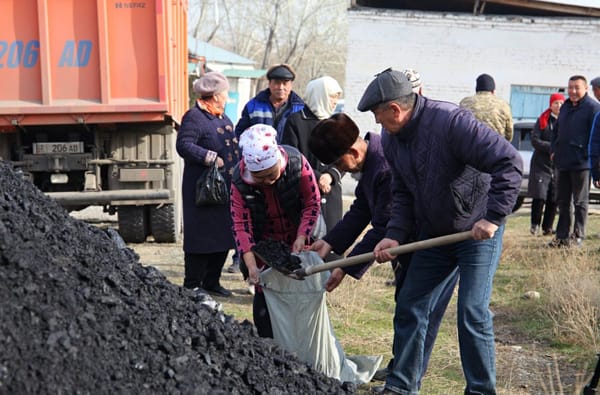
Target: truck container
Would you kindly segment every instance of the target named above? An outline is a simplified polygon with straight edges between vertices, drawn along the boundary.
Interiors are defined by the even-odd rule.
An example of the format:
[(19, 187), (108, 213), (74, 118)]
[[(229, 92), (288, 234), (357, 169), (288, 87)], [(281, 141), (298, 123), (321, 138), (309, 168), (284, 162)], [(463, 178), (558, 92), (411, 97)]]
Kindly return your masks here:
[(125, 242), (143, 242), (150, 235), (158, 242), (175, 242), (180, 234), (180, 181), (181, 165), (175, 150), (175, 132), (188, 103), (187, 66), (187, 0), (4, 0), (0, 17), (0, 159), (11, 163), (38, 187), (69, 210), (79, 210), (91, 205), (102, 206), (106, 212), (117, 214), (119, 231)]

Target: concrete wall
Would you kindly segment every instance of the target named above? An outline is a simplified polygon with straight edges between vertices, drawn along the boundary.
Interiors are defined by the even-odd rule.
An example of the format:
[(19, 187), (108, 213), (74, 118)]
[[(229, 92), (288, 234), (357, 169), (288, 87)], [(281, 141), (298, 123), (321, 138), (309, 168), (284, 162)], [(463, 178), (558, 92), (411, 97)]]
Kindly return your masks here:
[(468, 14), (453, 14), (399, 10), (379, 10), (367, 8), (348, 11), (349, 33), (345, 88), (345, 111), (356, 120), (363, 132), (380, 130), (380, 126), (375, 124), (371, 113), (361, 113), (356, 110), (356, 106), (364, 90), (375, 74), (391, 66), (395, 69), (413, 68), (419, 71), (424, 85), (424, 95), (432, 98), (454, 102), (474, 93), (476, 76), (486, 72), (495, 78), (497, 87), (496, 94), (510, 102), (511, 85), (554, 86), (566, 86), (570, 75), (581, 74), (590, 79), (600, 75), (600, 26), (600, 20), (589, 18), (547, 18), (508, 16), (475, 16)]

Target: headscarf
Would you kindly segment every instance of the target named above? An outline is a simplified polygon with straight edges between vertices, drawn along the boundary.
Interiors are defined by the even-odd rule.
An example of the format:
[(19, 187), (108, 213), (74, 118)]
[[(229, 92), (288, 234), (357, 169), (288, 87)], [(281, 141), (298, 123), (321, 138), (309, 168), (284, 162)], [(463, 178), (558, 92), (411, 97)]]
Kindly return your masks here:
[(560, 100), (564, 102), (565, 98), (563, 97), (565, 96), (560, 93), (553, 93), (550, 97), (549, 101), (549, 105), (550, 107), (543, 112), (539, 118), (539, 122), (540, 130), (545, 130), (548, 125), (550, 114), (551, 116), (551, 106), (555, 101)]
[(337, 81), (333, 78), (329, 76), (325, 76), (310, 81), (307, 85), (304, 100), (306, 104), (317, 118), (322, 120), (331, 116), (336, 108), (331, 108), (330, 101), (330, 96), (342, 93), (342, 89)]
[(281, 153), (276, 141), (277, 131), (271, 126), (263, 124), (255, 124), (244, 131), (240, 136), (239, 145), (242, 150), (242, 157), (247, 170), (252, 172), (256, 172), (264, 170), (274, 166), (281, 157)]

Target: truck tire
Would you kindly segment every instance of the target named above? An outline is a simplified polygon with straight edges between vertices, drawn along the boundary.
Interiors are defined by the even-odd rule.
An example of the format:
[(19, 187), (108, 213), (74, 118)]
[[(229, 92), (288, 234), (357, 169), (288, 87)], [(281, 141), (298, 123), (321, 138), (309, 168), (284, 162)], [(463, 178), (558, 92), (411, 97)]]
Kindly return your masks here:
[(144, 206), (118, 206), (118, 232), (126, 243), (141, 243), (145, 242), (148, 228), (146, 215)]
[(154, 240), (158, 243), (176, 243), (176, 237), (175, 209), (173, 204), (165, 204), (163, 205), (150, 207), (150, 224), (151, 232), (154, 237)]

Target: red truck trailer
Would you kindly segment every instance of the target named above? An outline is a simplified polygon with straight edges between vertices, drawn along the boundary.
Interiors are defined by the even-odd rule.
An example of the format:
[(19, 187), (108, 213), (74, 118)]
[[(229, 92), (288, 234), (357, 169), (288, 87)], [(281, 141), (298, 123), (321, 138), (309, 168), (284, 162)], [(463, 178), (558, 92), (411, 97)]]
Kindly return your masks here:
[(7, 0), (2, 2), (0, 17), (0, 159), (11, 163), (39, 188), (71, 211), (93, 205), (103, 206), (105, 211), (118, 216), (119, 231), (125, 242), (143, 242), (151, 234), (157, 242), (174, 242), (180, 236), (180, 181), (181, 165), (175, 150), (176, 129), (188, 104), (187, 59), (187, 0), (60, 0)]

